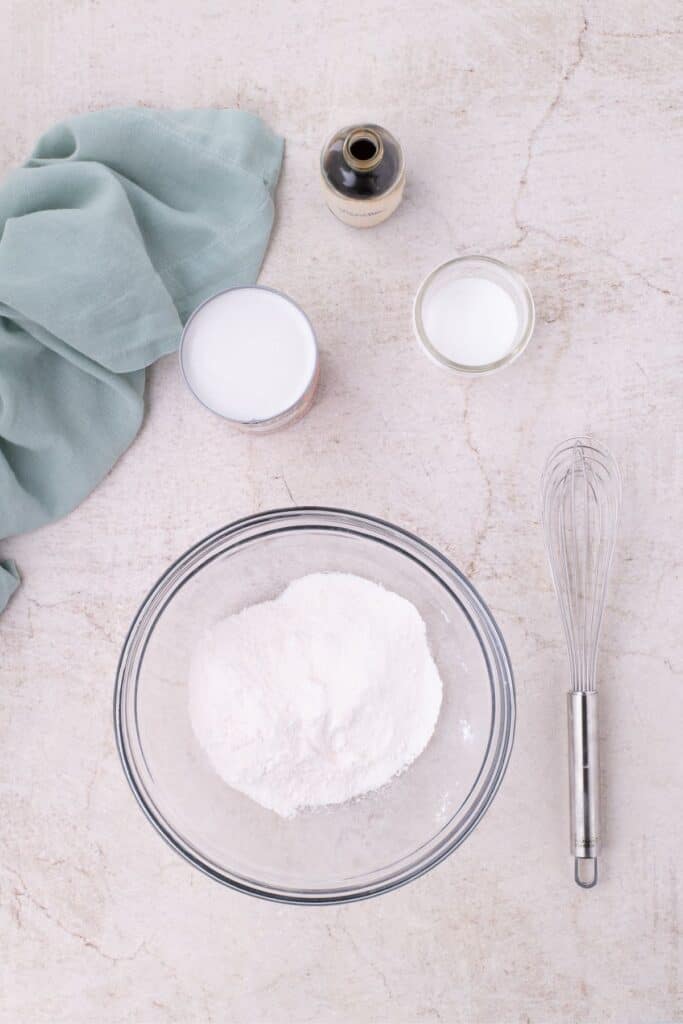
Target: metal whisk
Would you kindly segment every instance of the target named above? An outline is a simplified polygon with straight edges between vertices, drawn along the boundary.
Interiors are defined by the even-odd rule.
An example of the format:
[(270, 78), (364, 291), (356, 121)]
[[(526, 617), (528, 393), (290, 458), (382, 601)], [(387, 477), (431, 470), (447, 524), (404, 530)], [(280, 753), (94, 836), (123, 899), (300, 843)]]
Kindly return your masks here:
[(590, 888), (596, 884), (599, 847), (599, 775), (596, 665), (599, 639), (609, 573), (615, 542), (621, 494), (621, 480), (617, 463), (606, 448), (592, 438), (580, 437), (559, 444), (548, 458), (542, 477), (542, 516), (546, 545), (569, 653), (572, 692), (568, 696), (570, 779), (571, 849), (575, 861), (575, 880), (581, 887)]

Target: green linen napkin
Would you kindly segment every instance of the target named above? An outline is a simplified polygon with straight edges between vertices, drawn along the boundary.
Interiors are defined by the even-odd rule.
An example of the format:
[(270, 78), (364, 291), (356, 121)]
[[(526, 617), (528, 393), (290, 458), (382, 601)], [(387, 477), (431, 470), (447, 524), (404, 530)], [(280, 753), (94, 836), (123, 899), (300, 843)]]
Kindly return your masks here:
[[(255, 282), (263, 259), (274, 217), (273, 195), (281, 165), (283, 142), (258, 117), (232, 110), (155, 111), (141, 108), (109, 110), (71, 118), (44, 134), (25, 166), (11, 173), (0, 188), (0, 539), (36, 528), (68, 513), (93, 489), (135, 437), (143, 417), (144, 367), (177, 347), (182, 325), (197, 304), (222, 288)], [(0, 563), (0, 611), (19, 582), (13, 562)]]

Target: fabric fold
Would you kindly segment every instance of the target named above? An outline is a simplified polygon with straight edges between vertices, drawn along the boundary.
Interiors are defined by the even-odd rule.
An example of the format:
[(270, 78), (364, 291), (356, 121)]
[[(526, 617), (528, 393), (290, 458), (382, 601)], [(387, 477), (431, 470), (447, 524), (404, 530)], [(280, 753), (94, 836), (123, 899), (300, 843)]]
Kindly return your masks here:
[[(183, 323), (198, 304), (222, 288), (256, 281), (274, 221), (273, 195), (282, 161), (283, 141), (253, 114), (226, 110), (155, 111), (141, 108), (103, 111), (71, 118), (44, 133), (26, 164), (10, 174), (0, 188), (0, 539), (22, 533), (57, 519), (70, 511), (95, 487), (134, 438), (143, 419), (144, 368), (177, 347)], [(16, 565), (0, 562), (0, 611), (19, 582)]]

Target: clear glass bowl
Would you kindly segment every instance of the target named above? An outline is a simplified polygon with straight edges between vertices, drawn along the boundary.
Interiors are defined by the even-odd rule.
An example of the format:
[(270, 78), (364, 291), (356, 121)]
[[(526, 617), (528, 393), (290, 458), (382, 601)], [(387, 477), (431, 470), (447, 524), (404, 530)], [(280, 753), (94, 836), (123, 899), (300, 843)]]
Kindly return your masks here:
[[(492, 257), (480, 256), (464, 256), (448, 260), (432, 270), (421, 284), (414, 301), (413, 318), (415, 332), (418, 340), (429, 357), (438, 364), (459, 374), (468, 375), (486, 375), (510, 365), (524, 352), (533, 334), (535, 323), (535, 308), (531, 291), (522, 276), (510, 266)], [(444, 352), (430, 335), (425, 322), (427, 312), (441, 290), (448, 287), (451, 283), (464, 278), (472, 278), (491, 282), (506, 292), (514, 305), (517, 317), (517, 332), (508, 350), (494, 362), (462, 363), (453, 360)], [(457, 318), (452, 329), (457, 332)]]
[[(443, 555), (412, 534), (380, 520), (356, 513), (324, 508), (297, 508), (264, 513), (231, 524), (196, 544), (165, 572), (143, 603), (132, 624), (121, 655), (115, 688), (114, 713), (118, 748), (128, 781), (149, 820), (176, 851), (211, 877), (238, 890), (269, 899), (302, 904), (342, 903), (387, 892), (424, 874), (456, 849), (477, 825), (501, 783), (514, 741), (515, 699), (511, 665), (499, 628), (473, 586)], [(251, 604), (275, 597), (294, 579), (317, 570), (354, 573), (377, 582), (411, 600), (425, 619), (431, 649), (444, 683), (443, 707), (431, 742), (411, 767), (378, 791), (345, 804), (301, 813), (292, 819), (283, 819), (228, 786), (215, 774), (193, 734), (189, 718), (186, 682), (191, 651), (207, 624)]]

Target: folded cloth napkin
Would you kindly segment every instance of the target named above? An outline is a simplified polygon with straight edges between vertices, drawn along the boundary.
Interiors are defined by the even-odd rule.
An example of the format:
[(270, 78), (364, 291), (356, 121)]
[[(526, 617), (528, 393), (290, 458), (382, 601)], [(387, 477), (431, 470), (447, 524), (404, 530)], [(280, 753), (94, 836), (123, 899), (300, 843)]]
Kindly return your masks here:
[[(28, 163), (8, 176), (0, 190), (0, 539), (30, 530), (67, 514), (93, 489), (135, 437), (143, 416), (144, 367), (177, 347), (183, 322), (200, 302), (222, 288), (256, 281), (274, 220), (273, 196), (281, 165), (283, 142), (260, 119), (240, 111), (202, 110), (170, 112), (141, 109), (108, 110), (76, 117), (54, 127), (40, 139)], [(20, 579), (13, 562), (0, 563), (0, 611)]]

